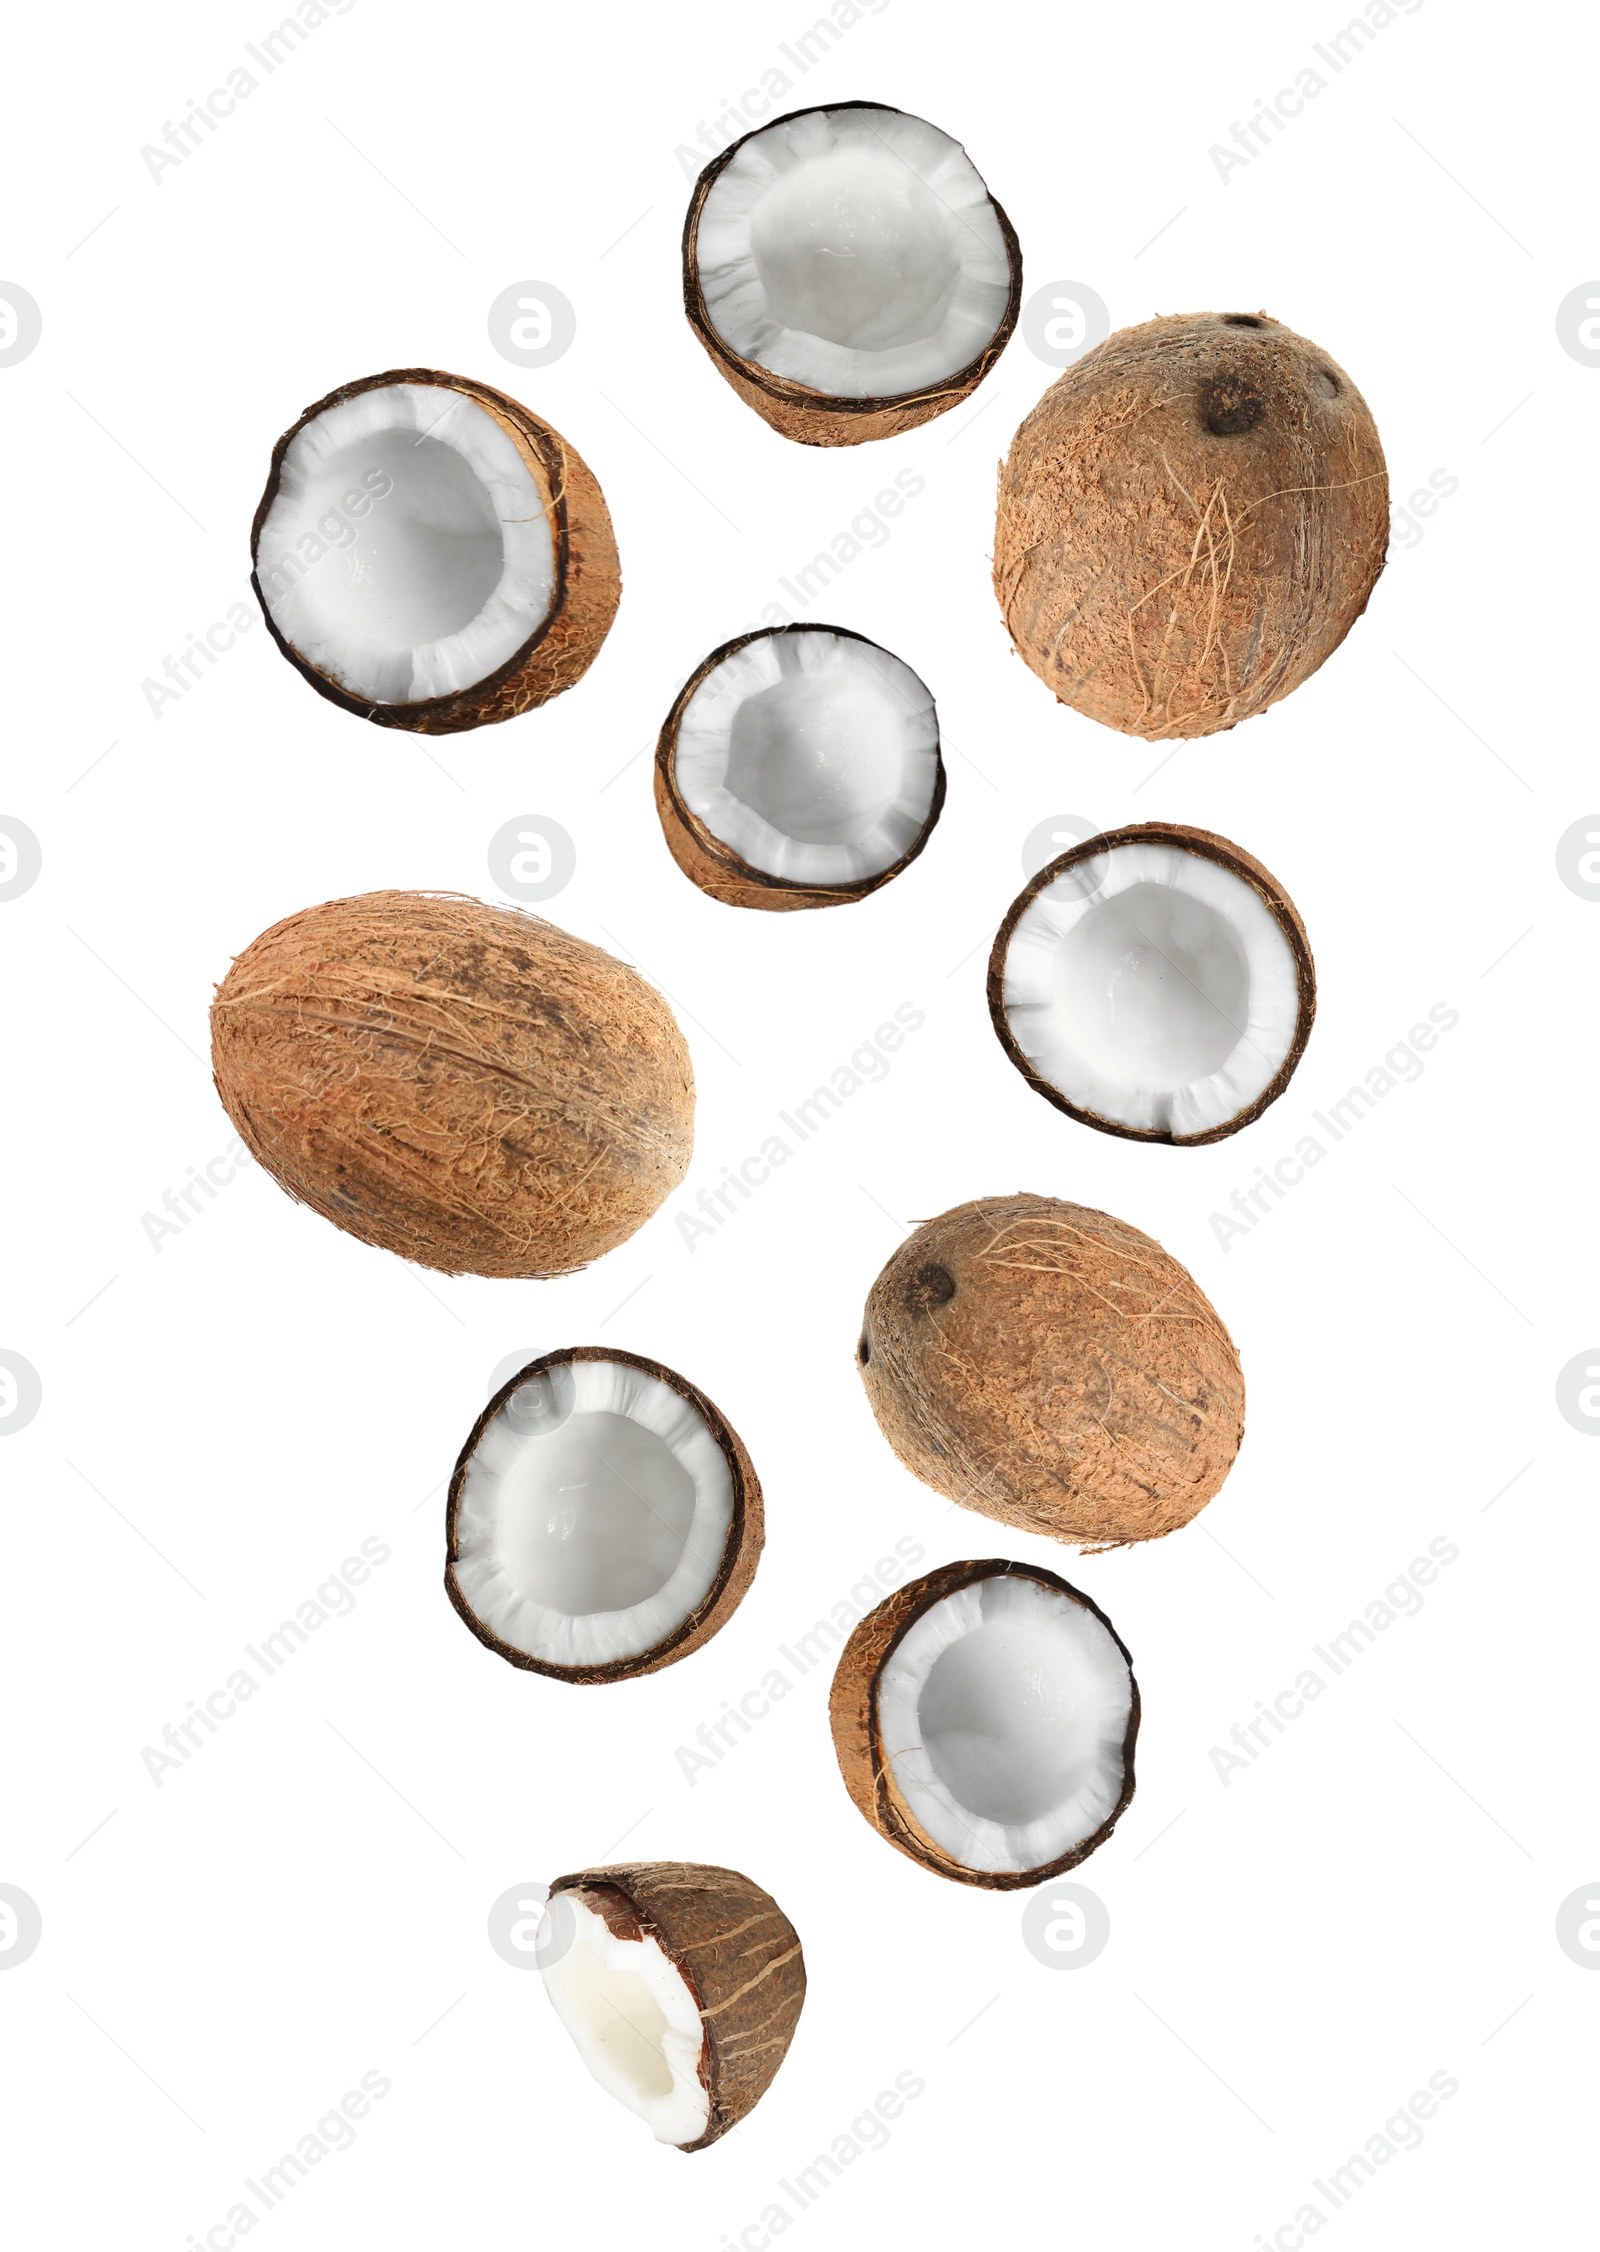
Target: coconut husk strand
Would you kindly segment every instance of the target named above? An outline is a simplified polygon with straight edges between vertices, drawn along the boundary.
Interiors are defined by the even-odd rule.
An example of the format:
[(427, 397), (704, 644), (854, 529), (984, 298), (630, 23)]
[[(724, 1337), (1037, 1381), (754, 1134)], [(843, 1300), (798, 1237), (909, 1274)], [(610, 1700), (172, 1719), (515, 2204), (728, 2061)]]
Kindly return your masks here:
[(532, 915), (454, 894), (382, 891), (312, 907), (275, 924), (238, 956), (217, 991), (211, 1014), (214, 1080), (223, 1105), (254, 1156), (288, 1193), (360, 1240), (442, 1272), (530, 1278), (571, 1273), (628, 1239), (683, 1177), (691, 1154), (694, 1092), (689, 1052), (666, 1001), (636, 972), (596, 947)]
[(1236, 1348), (1219, 1316), (1184, 1267), (1143, 1232), (1105, 1213), (1053, 1198), (1021, 1193), (963, 1204), (923, 1224), (892, 1255), (870, 1291), (856, 1357), (879, 1428), (906, 1468), (947, 1497), (998, 1522), (1099, 1550), (1160, 1537), (1189, 1522), (1220, 1488), (1237, 1454), (1243, 1432), (1244, 1386)]
[(1163, 317), (1117, 332), (1060, 376), (1019, 428), (1000, 476), (992, 578), (1016, 650), (1062, 703), (1112, 728), (1150, 741), (1206, 735), (1231, 728), (1289, 694), (1328, 659), (1364, 609), (1385, 561), (1389, 513), (1387, 467), (1371, 411), (1349, 376), (1321, 348), (1265, 314), (1204, 313)]

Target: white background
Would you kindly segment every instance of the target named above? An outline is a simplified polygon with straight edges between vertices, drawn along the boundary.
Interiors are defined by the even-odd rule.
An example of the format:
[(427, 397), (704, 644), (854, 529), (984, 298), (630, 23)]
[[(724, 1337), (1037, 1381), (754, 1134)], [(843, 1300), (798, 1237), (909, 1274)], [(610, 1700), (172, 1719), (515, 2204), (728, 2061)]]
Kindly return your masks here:
[[(883, 4), (803, 77), (779, 52), (812, 18), (761, 0), (645, 12), (358, 4), (331, 18), (184, 163), (152, 181), (139, 152), (273, 27), (270, 7), (191, 5), (28, 14), (12, 28), (0, 269), (44, 309), (39, 349), (0, 375), (9, 710), (1, 807), (42, 839), (42, 877), (0, 910), (8, 1079), (0, 1343), (39, 1370), (43, 1408), (5, 1443), (3, 1879), (39, 1903), (43, 1943), (0, 1981), (4, 2202), (28, 2245), (226, 2246), (228, 2208), (368, 2070), (391, 2091), (258, 2227), (266, 2244), (760, 2246), (762, 2209), (902, 2071), (925, 2090), (789, 2229), (847, 2245), (974, 2238), (1250, 2248), (1314, 2198), (1341, 2244), (1546, 2242), (1572, 2223), (1600, 1984), (1556, 1946), (1557, 1906), (1600, 1873), (1593, 1790), (1594, 1441), (1557, 1415), (1556, 1374), (1593, 1343), (1593, 905), (1557, 880), (1556, 839), (1595, 806), (1591, 664), (1597, 374), (1559, 349), (1555, 306), (1598, 271), (1590, 52), (1496, 8), (1415, 6), (1226, 184), (1207, 153), (1347, 20), (1330, 4), (1080, 11)], [(1459, 480), (1326, 669), (1263, 719), (1168, 755), (1061, 711), (1010, 651), (987, 581), (996, 457), (1052, 375), (1017, 338), (975, 401), (901, 440), (832, 454), (783, 443), (715, 376), (680, 315), (681, 144), (774, 66), (803, 104), (865, 96), (922, 113), (961, 138), (1020, 232), (1029, 289), (1076, 278), (1124, 325), (1160, 311), (1264, 307), (1328, 348), (1366, 393), (1402, 500), (1439, 468)], [(700, 1081), (697, 1156), (684, 1192), (593, 1272), (547, 1285), (427, 1277), (340, 1235), (250, 1170), (157, 1251), (142, 1218), (229, 1142), (205, 1061), (211, 988), (258, 930), (303, 904), (386, 885), (492, 893), (487, 839), (523, 813), (571, 831), (578, 873), (547, 913), (636, 962), (679, 1003)], [(335, 383), (411, 363), (512, 389), (579, 447), (607, 491), (626, 574), (619, 621), (589, 677), (544, 712), (437, 743), (365, 726), (315, 696), (255, 628), (157, 719), (140, 683), (246, 594), (248, 528), (275, 436)], [(1017, 1187), (1109, 1208), (1188, 1262), (1239, 1340), (1251, 1402), (1239, 1466), (1198, 1524), (1151, 1549), (1086, 1560), (947, 1507), (890, 1456), (852, 1372), (861, 1301), (908, 1222)], [(1065, 1569), (1106, 1608), (1133, 1652), (1146, 1707), (1135, 1804), (1081, 1877), (1109, 1908), (1109, 1947), (1077, 1970), (1027, 1952), (1019, 1897), (947, 1885), (885, 1848), (846, 1800), (828, 1742), (822, 1667), (691, 1789), (674, 1755), (905, 1535), (935, 1561), (1003, 1553)], [(514, 1672), (467, 1635), (442, 1595), (442, 1482), (503, 1356), (591, 1340), (657, 1354), (712, 1394), (748, 1442), (767, 1492), (769, 1546), (749, 1599), (713, 1644), (652, 1680), (585, 1692)], [(1193, 1152), (1134, 1146), (1077, 1127), (1029, 1093), (987, 1026), (983, 960), (1040, 821), (1202, 823), (1263, 858), (1303, 911), (1320, 972), (1317, 1030), (1289, 1094), (1237, 1140)], [(924, 858), (844, 914), (738, 915), (676, 873), (651, 810), (648, 747), (681, 680), (905, 467), (927, 488), (809, 613), (878, 638), (928, 680), (944, 725), (951, 795)], [(537, 1984), (489, 1948), (486, 1912), (505, 1890), (620, 1854), (732, 1863), (774, 1891), (804, 1937), (811, 1993), (789, 2060), (747, 2125), (686, 2168), (586, 2080)], [(904, 1001), (927, 1023), (792, 1163), (691, 1254), (674, 1220)], [(360, 1595), (158, 1788), (143, 1753), (369, 1536), (393, 1550)], [(1226, 1247), (1209, 1220), (1439, 1002), (1460, 1024), (1299, 1187)], [(1226, 1786), (1210, 1756), (1439, 1535), (1460, 1549), (1427, 1596)], [(568, 294), (578, 339), (558, 365), (525, 374), (494, 354), (486, 308), (528, 277)], [(1337, 2212), (1313, 2189), (1437, 2071), (1460, 2083), (1425, 2132)]]

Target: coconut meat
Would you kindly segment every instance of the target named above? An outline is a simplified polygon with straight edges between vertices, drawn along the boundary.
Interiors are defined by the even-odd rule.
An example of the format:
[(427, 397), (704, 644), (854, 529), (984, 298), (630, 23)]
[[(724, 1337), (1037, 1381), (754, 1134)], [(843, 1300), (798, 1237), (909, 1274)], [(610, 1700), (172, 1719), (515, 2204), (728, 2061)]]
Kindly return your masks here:
[(1076, 1107), (1126, 1127), (1190, 1137), (1224, 1125), (1267, 1091), (1293, 1048), (1301, 1007), (1296, 959), (1280, 922), (1251, 883), (1214, 861), (1176, 846), (1136, 841), (1070, 866), (1035, 896), (1014, 926), (1005, 960), (1003, 998), (1010, 1031), (1035, 1072)]
[(957, 142), (920, 118), (869, 106), (814, 112), (780, 121), (746, 138), (712, 184), (700, 212), (697, 240), (698, 276), (710, 325), (730, 351), (768, 372), (831, 397), (890, 399), (944, 381), (977, 359), (1002, 323), (1011, 290), (1006, 243), (984, 183)]
[(635, 1657), (658, 1646), (700, 1605), (717, 1578), (733, 1517), (733, 1480), (722, 1449), (695, 1405), (665, 1382), (622, 1362), (574, 1361), (549, 1368), (516, 1388), (483, 1429), (464, 1476), (456, 1514), (456, 1584), (476, 1618), (503, 1643), (544, 1663), (581, 1669)]
[(880, 874), (907, 853), (927, 823), (938, 779), (938, 732), (933, 700), (916, 674), (890, 653), (868, 642), (820, 628), (763, 635), (731, 653), (702, 680), (680, 717), (674, 763), (676, 786), (686, 807), (748, 866), (793, 883), (844, 885)]
[(555, 548), (545, 494), (522, 452), (499, 420), (466, 395), (439, 386), (395, 384), (370, 388), (319, 415), (297, 433), (285, 452), (258, 546), (257, 575), (273, 624), (294, 651), (353, 695), (381, 705), (409, 704), (476, 686), (508, 662), (544, 622), (553, 602)]
[(1009, 1575), (978, 1581), (953, 1592), (921, 1614), (889, 1654), (877, 1688), (877, 1727), (900, 1794), (916, 1822), (936, 1846), (965, 1868), (991, 1872), (1023, 1872), (1050, 1864), (1091, 1838), (1115, 1812), (1124, 1789), (1124, 1747), (1134, 1693), (1128, 1663), (1110, 1630), (1094, 1612), (1040, 1581)]
[(615, 1936), (600, 1913), (572, 1890), (558, 1893), (548, 1902), (537, 1939), (537, 1954), (546, 1991), (594, 2080), (645, 2122), (659, 2141), (677, 2146), (695, 2141), (705, 2132), (710, 2116), (709, 2094), (699, 2074), (705, 2039), (698, 2001), (673, 1961), (650, 1933), (631, 1939)]

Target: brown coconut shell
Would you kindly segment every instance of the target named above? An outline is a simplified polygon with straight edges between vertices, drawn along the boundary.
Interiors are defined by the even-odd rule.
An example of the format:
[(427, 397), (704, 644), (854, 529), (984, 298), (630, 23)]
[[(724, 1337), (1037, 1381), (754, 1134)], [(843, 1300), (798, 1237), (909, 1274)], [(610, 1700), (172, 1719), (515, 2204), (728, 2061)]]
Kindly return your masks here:
[[(251, 533), (252, 585), (277, 648), (316, 690), (342, 709), (382, 726), (443, 735), (503, 721), (539, 706), (576, 683), (591, 665), (613, 622), (622, 591), (619, 560), (611, 519), (600, 486), (581, 456), (558, 432), (509, 395), (472, 379), (416, 368), (391, 370), (343, 385), (311, 406), (277, 442)], [(299, 432), (324, 413), (368, 391), (392, 385), (432, 386), (464, 395), (493, 417), (512, 441), (536, 482), (551, 529), (554, 565), (550, 609), (535, 631), (502, 665), (466, 690), (404, 704), (377, 704), (355, 696), (286, 641), (272, 618), (256, 570), (261, 532), (277, 495), (284, 456)]]
[[(1012, 904), (997, 935), (988, 966), (987, 995), (991, 1023), (1008, 1058), (1034, 1091), (1078, 1122), (1120, 1138), (1195, 1148), (1230, 1137), (1255, 1119), (1284, 1092), (1307, 1046), (1315, 1015), (1316, 987), (1314, 964), (1303, 921), (1287, 893), (1261, 862), (1221, 835), (1180, 824), (1150, 823), (1127, 826), (1081, 842), (1040, 869)], [(1272, 914), (1295, 958), (1298, 1004), (1294, 1039), (1281, 1067), (1264, 1091), (1230, 1120), (1201, 1134), (1178, 1135), (1165, 1130), (1132, 1127), (1076, 1105), (1037, 1072), (1012, 1033), (1004, 1001), (1005, 970), (1011, 940), (1019, 920), (1039, 894), (1067, 870), (1123, 845), (1138, 843), (1169, 846), (1212, 861), (1251, 886)]]
[(211, 1009), (214, 1081), (224, 1106), (253, 1155), (288, 1193), (358, 1239), (442, 1272), (531, 1278), (571, 1273), (628, 1239), (685, 1175), (692, 1147), (694, 1088), (689, 1052), (666, 1001), (636, 972), (598, 948), (528, 913), (454, 894), (383, 891), (315, 906), (272, 926), (234, 960)]
[[(581, 1346), (554, 1350), (533, 1360), (501, 1387), (479, 1415), (457, 1460), (447, 1494), (445, 1588), (451, 1604), (471, 1631), (487, 1648), (520, 1669), (583, 1685), (608, 1683), (652, 1673), (690, 1654), (715, 1634), (739, 1606), (753, 1579), (764, 1543), (764, 1509), (760, 1484), (744, 1443), (708, 1396), (678, 1373), (651, 1358), (612, 1348)], [(476, 1616), (457, 1581), (459, 1505), (468, 1469), (487, 1425), (521, 1386), (553, 1368), (581, 1362), (616, 1363), (637, 1369), (672, 1388), (698, 1412), (726, 1460), (733, 1489), (733, 1510), (717, 1575), (699, 1604), (669, 1634), (643, 1654), (598, 1666), (566, 1667), (540, 1660), (504, 1642)]]
[(1022, 1193), (963, 1204), (923, 1224), (892, 1254), (870, 1291), (856, 1358), (878, 1426), (906, 1468), (952, 1500), (1009, 1526), (1100, 1549), (1157, 1538), (1189, 1522), (1222, 1485), (1243, 1438), (1244, 1386), (1236, 1348), (1219, 1316), (1184, 1267), (1141, 1231), (1104, 1213), (1054, 1198)]
[[(834, 1748), (844, 1783), (853, 1803), (882, 1838), (922, 1866), (954, 1881), (1000, 1891), (1034, 1887), (1075, 1867), (1106, 1842), (1135, 1793), (1134, 1754), (1142, 1711), (1130, 1654), (1104, 1612), (1084, 1593), (1048, 1569), (999, 1559), (949, 1563), (894, 1591), (855, 1627), (841, 1654), (830, 1691), (829, 1709)], [(1061, 1593), (1097, 1618), (1107, 1628), (1128, 1666), (1133, 1695), (1122, 1748), (1124, 1785), (1112, 1813), (1091, 1836), (1052, 1862), (1021, 1872), (980, 1871), (957, 1861), (925, 1832), (898, 1786), (878, 1720), (879, 1687), (892, 1654), (915, 1622), (928, 1610), (962, 1588), (1000, 1577), (1027, 1578)]]
[(839, 626), (821, 624), (757, 630), (735, 637), (710, 653), (696, 669), (677, 696), (658, 737), (654, 773), (655, 804), (669, 850), (680, 870), (706, 894), (730, 906), (776, 911), (818, 908), (861, 900), (890, 882), (923, 852), (942, 811), (946, 793), (946, 771), (939, 751), (934, 792), (926, 819), (910, 846), (891, 866), (876, 874), (837, 885), (802, 885), (751, 866), (718, 837), (684, 802), (676, 781), (676, 757), (679, 728), (688, 704), (705, 679), (732, 655), (755, 641), (821, 632), (891, 654), (865, 636)]
[(991, 194), (990, 199), (1006, 248), (1011, 286), (1001, 322), (981, 353), (964, 368), (934, 384), (894, 397), (841, 398), (776, 375), (730, 349), (711, 323), (699, 277), (698, 236), (701, 213), (714, 182), (747, 142), (797, 118), (824, 112), (872, 109), (905, 115), (887, 104), (853, 101), (813, 105), (763, 123), (719, 153), (699, 175), (687, 211), (683, 239), (683, 295), (688, 323), (719, 373), (752, 409), (782, 436), (807, 445), (830, 447), (856, 445), (902, 434), (955, 407), (972, 394), (994, 366), (1013, 333), (1021, 308), (1022, 264), (1019, 241), (1007, 215)]
[(699, 2003), (704, 2032), (699, 2075), (710, 2100), (710, 2119), (703, 2135), (677, 2148), (693, 2152), (709, 2147), (749, 2114), (771, 2083), (791, 2043), (805, 1998), (806, 1975), (799, 1937), (772, 1897), (743, 1874), (724, 1868), (679, 1861), (609, 1865), (559, 1877), (549, 1894), (574, 1893), (620, 1939), (653, 1938), (673, 1963)]
[(1386, 558), (1389, 506), (1385, 458), (1371, 414), (1357, 387), (1325, 351), (1265, 314), (1204, 313), (1155, 319), (1115, 333), (1059, 377), (1019, 428), (1000, 476), (992, 578), (1016, 650), (1064, 704), (1122, 732), (1153, 741), (1228, 730), (1290, 693), (1334, 652), (1364, 609)]

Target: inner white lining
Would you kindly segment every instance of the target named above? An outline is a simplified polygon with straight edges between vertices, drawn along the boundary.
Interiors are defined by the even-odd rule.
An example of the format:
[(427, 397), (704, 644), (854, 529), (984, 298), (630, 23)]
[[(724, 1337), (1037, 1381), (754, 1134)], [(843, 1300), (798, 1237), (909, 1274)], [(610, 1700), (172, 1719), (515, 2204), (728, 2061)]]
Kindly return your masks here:
[(624, 1363), (581, 1361), (557, 1365), (519, 1388), (487, 1424), (467, 1468), (457, 1509), (457, 1584), (476, 1617), (507, 1645), (553, 1665), (591, 1666), (639, 1655), (663, 1641), (706, 1596), (722, 1563), (733, 1512), (733, 1485), (726, 1458), (698, 1410), (670, 1385)]
[(648, 2125), (659, 2141), (675, 2145), (697, 2141), (709, 2122), (709, 2095), (698, 2074), (705, 2033), (695, 1998), (677, 1968), (652, 1935), (628, 1941), (612, 1935), (602, 1916), (572, 1890), (557, 1893), (547, 1904), (535, 1945), (547, 1993), (594, 2080)]
[(1124, 1781), (1124, 1742), (1132, 1701), (1132, 1674), (1111, 1632), (1093, 1612), (1039, 1581), (1007, 1574), (962, 1587), (923, 1613), (895, 1649), (878, 1683), (878, 1725), (897, 1786), (925, 1834), (963, 1866), (980, 1871), (1025, 1871), (1051, 1863), (1095, 1833), (1114, 1812)]
[(676, 784), (686, 806), (749, 866), (792, 882), (843, 884), (881, 873), (903, 857), (926, 823), (937, 783), (939, 737), (933, 700), (915, 672), (883, 649), (824, 628), (807, 628), (766, 635), (727, 656), (697, 687), (680, 719), (674, 762)]
[(506, 429), (473, 399), (441, 387), (397, 384), (367, 390), (306, 424), (287, 449), (259, 544), (257, 572), (272, 620), (291, 647), (352, 694), (377, 704), (408, 704), (470, 687), (503, 665), (547, 617), (553, 593), (554, 541), (538, 483)]
[(976, 359), (1002, 322), (1011, 287), (1005, 241), (984, 183), (957, 142), (927, 122), (887, 108), (821, 111), (782, 121), (747, 139), (713, 184), (701, 210), (697, 241), (699, 278), (712, 328), (737, 355), (791, 381), (837, 397), (896, 397), (952, 375)]
[(1078, 1107), (1123, 1125), (1187, 1137), (1224, 1124), (1253, 1102), (1274, 1080), (1293, 1044), (1300, 1010), (1296, 959), (1280, 924), (1252, 885), (1215, 862), (1177, 847), (1136, 841), (1069, 868), (1034, 898), (1013, 930), (1005, 960), (1003, 998), (1010, 1030), (1036, 1073)]

